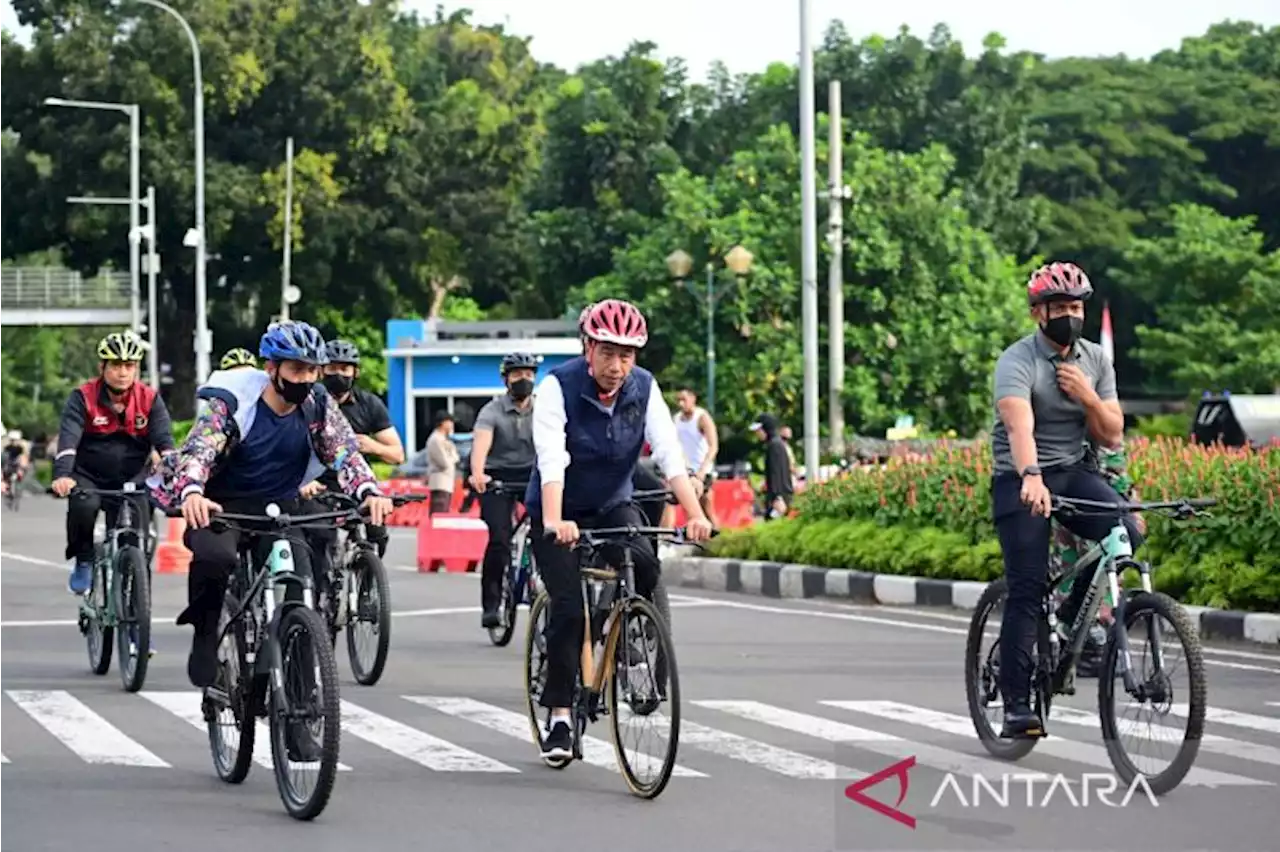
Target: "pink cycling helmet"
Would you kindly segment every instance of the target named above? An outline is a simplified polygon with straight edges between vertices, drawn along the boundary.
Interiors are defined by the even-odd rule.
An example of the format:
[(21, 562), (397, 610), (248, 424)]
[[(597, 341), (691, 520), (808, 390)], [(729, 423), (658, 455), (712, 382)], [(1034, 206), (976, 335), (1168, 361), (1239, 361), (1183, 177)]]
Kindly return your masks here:
[(1028, 302), (1030, 306), (1034, 306), (1057, 300), (1087, 300), (1093, 295), (1093, 288), (1089, 279), (1082, 269), (1070, 262), (1055, 262), (1038, 268), (1031, 276), (1027, 285)]
[(590, 340), (630, 347), (641, 348), (646, 345), (648, 337), (645, 317), (638, 308), (628, 302), (614, 299), (606, 299), (591, 306), (582, 323), (582, 334)]

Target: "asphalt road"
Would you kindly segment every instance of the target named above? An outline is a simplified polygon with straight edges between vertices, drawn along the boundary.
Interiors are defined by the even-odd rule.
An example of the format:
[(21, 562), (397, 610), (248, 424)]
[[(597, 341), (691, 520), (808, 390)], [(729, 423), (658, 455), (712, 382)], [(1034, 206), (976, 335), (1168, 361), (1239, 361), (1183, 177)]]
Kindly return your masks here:
[[(0, 830), (5, 850), (219, 850), (230, 846), (322, 850), (557, 850), (585, 845), (613, 850), (774, 850), (897, 849), (1273, 850), (1280, 779), (1280, 656), (1236, 645), (1209, 650), (1211, 722), (1192, 777), (1153, 806), (1139, 791), (1124, 807), (1109, 807), (1082, 794), (1087, 774), (1110, 772), (1099, 731), (1084, 714), (1096, 710), (1095, 680), (1067, 703), (1078, 712), (1050, 728), (1054, 735), (1017, 766), (990, 761), (976, 740), (966, 715), (961, 668), (965, 627), (963, 615), (698, 593), (672, 595), (685, 718), (678, 762), (687, 769), (652, 803), (631, 797), (613, 767), (578, 763), (559, 773), (542, 766), (528, 737), (502, 729), (503, 711), (523, 718), (522, 631), (507, 648), (493, 648), (479, 626), (478, 589), (474, 577), (413, 573), (411, 532), (397, 532), (389, 554), (395, 617), (390, 663), (379, 685), (364, 688), (352, 681), (341, 641), (339, 664), (345, 711), (339, 780), (328, 808), (313, 824), (296, 823), (284, 814), (270, 770), (257, 765), (243, 786), (226, 786), (214, 776), (205, 733), (165, 708), (177, 700), (198, 701), (184, 674), (190, 628), (172, 625), (185, 600), (185, 577), (157, 574), (154, 593), (156, 655), (143, 694), (124, 694), (115, 669), (97, 678), (89, 670), (61, 559), (63, 505), (39, 496), (0, 516), (0, 593), (3, 766), (0, 770)], [(914, 828), (845, 796), (851, 782), (914, 757), (901, 810), (915, 820)], [(866, 795), (895, 806), (899, 780), (892, 773)], [(1005, 803), (998, 802), (1002, 776), (1049, 773), (1039, 784), (1014, 777)], [(975, 772), (992, 788), (973, 802)], [(589, 733), (608, 740), (606, 721)], [(1055, 772), (1068, 783), (1050, 787)]]

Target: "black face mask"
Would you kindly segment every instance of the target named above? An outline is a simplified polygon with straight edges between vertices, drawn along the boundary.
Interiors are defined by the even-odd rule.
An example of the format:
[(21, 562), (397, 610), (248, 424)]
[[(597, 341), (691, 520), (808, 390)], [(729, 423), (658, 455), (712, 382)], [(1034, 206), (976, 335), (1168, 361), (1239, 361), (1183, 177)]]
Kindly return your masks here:
[(294, 382), (283, 379), (277, 375), (273, 381), (273, 386), (286, 402), (292, 405), (301, 405), (310, 395), (312, 384), (307, 382)]
[(532, 394), (534, 386), (533, 380), (529, 379), (520, 379), (512, 382), (510, 386), (510, 393), (515, 400), (523, 400), (527, 398)]
[(323, 378), (323, 386), (332, 394), (339, 397), (346, 395), (352, 389), (354, 381), (354, 377), (337, 374), (326, 374)]
[(1082, 336), (1084, 321), (1082, 317), (1072, 316), (1060, 316), (1049, 320), (1041, 325), (1041, 329), (1049, 339), (1063, 347), (1069, 347), (1075, 344)]

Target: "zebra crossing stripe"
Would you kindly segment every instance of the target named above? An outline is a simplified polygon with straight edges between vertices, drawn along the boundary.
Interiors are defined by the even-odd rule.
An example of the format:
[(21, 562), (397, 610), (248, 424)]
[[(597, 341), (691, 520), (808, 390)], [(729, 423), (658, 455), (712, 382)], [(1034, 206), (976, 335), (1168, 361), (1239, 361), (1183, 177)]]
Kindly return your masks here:
[(0, 754), (0, 764), (7, 764), (11, 762), (8, 757), (1, 753)]
[[(892, 701), (823, 701), (822, 704), (906, 723), (920, 725), (949, 734), (976, 739), (971, 720), (965, 717)], [(1036, 745), (1035, 752), (1111, 770), (1112, 763), (1105, 749), (1099, 746), (1049, 736), (1040, 740)], [(1235, 786), (1270, 786), (1269, 782), (1193, 767), (1182, 782), (1192, 786), (1214, 787)], [(1097, 719), (1093, 723), (1096, 729)]]
[[(1229, 738), (1206, 733), (1202, 733), (1200, 742), (1202, 750), (1221, 754), (1248, 761), (1258, 762), (1280, 767), (1280, 749), (1273, 747)], [(1075, 708), (1055, 706), (1051, 711), (1050, 722), (1063, 722), (1074, 725), (1088, 726), (1100, 731), (1100, 720), (1096, 713)], [(1167, 733), (1171, 736), (1181, 738), (1182, 732), (1175, 727), (1152, 724), (1149, 729), (1156, 732)], [(1125, 719), (1120, 722), (1132, 722), (1139, 726), (1145, 727), (1141, 720), (1133, 720)], [(1129, 726), (1121, 724), (1122, 729)]]
[[(1273, 734), (1280, 734), (1280, 718), (1259, 715), (1213, 707), (1206, 707), (1205, 719), (1215, 723), (1247, 728)], [(1184, 717), (1188, 714), (1188, 707), (1184, 704), (1174, 705), (1173, 712)]]
[[(202, 709), (202, 693), (193, 691), (143, 691), (138, 693), (140, 697), (165, 710), (202, 732), (207, 732), (208, 728)], [(256, 724), (253, 760), (258, 765), (268, 769), (274, 769), (270, 751), (270, 730), (265, 720), (257, 719)], [(338, 763), (338, 771), (352, 771), (348, 765)]]
[(87, 763), (169, 768), (167, 763), (130, 738), (112, 724), (65, 691), (44, 691), (10, 690), (6, 694), (36, 722)]
[[(527, 716), (479, 701), (463, 697), (417, 696), (402, 696), (407, 700), (459, 718), (465, 719), (499, 733), (532, 744), (532, 734)], [(618, 764), (614, 748), (609, 742), (587, 735), (582, 740), (583, 761), (594, 766), (618, 771)], [(685, 777), (708, 777), (702, 773), (677, 765), (673, 769), (673, 775)]]
[(406, 725), (343, 700), (342, 704), (342, 727), (343, 731), (435, 771), (452, 772), (503, 772), (518, 773), (519, 770)]
[[(697, 700), (691, 703), (701, 707), (726, 712), (748, 720), (863, 750), (874, 752), (896, 760), (914, 755), (919, 763), (950, 772), (996, 776), (1008, 770), (1008, 765), (916, 741), (909, 741), (893, 735), (754, 701)], [(1042, 772), (1030, 770), (1021, 774), (1046, 781), (1050, 777)]]

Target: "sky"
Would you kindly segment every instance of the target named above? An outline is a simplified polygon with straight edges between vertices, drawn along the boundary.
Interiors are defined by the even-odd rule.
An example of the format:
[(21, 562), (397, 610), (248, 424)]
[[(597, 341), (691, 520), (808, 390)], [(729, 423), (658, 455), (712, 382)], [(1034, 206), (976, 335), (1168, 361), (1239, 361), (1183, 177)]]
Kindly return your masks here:
[[(1280, 26), (1280, 0), (1072, 0), (1055, 3), (1037, 3), (1024, 0), (906, 0), (902, 2), (860, 3), (849, 0), (812, 0), (814, 45), (830, 20), (840, 17), (855, 40), (874, 34), (891, 36), (904, 24), (924, 38), (938, 22), (945, 23), (971, 54), (980, 51), (982, 38), (992, 30), (1003, 34), (1010, 50), (1029, 50), (1053, 57), (1125, 54), (1144, 58), (1166, 48), (1176, 48), (1184, 37), (1202, 34), (1210, 24), (1229, 18)], [(799, 50), (799, 0), (640, 0), (634, 3), (604, 0), (444, 0), (445, 9), (471, 8), (475, 23), (501, 23), (518, 35), (531, 36), (535, 57), (569, 68), (605, 55), (619, 55), (633, 39), (654, 41), (663, 57), (683, 57), (695, 77), (702, 78), (712, 61), (721, 60), (734, 72), (760, 71), (772, 61), (796, 62)], [(431, 17), (438, 0), (401, 0), (403, 6)], [(7, 30), (18, 30), (11, 2), (4, 0), (0, 21)]]

